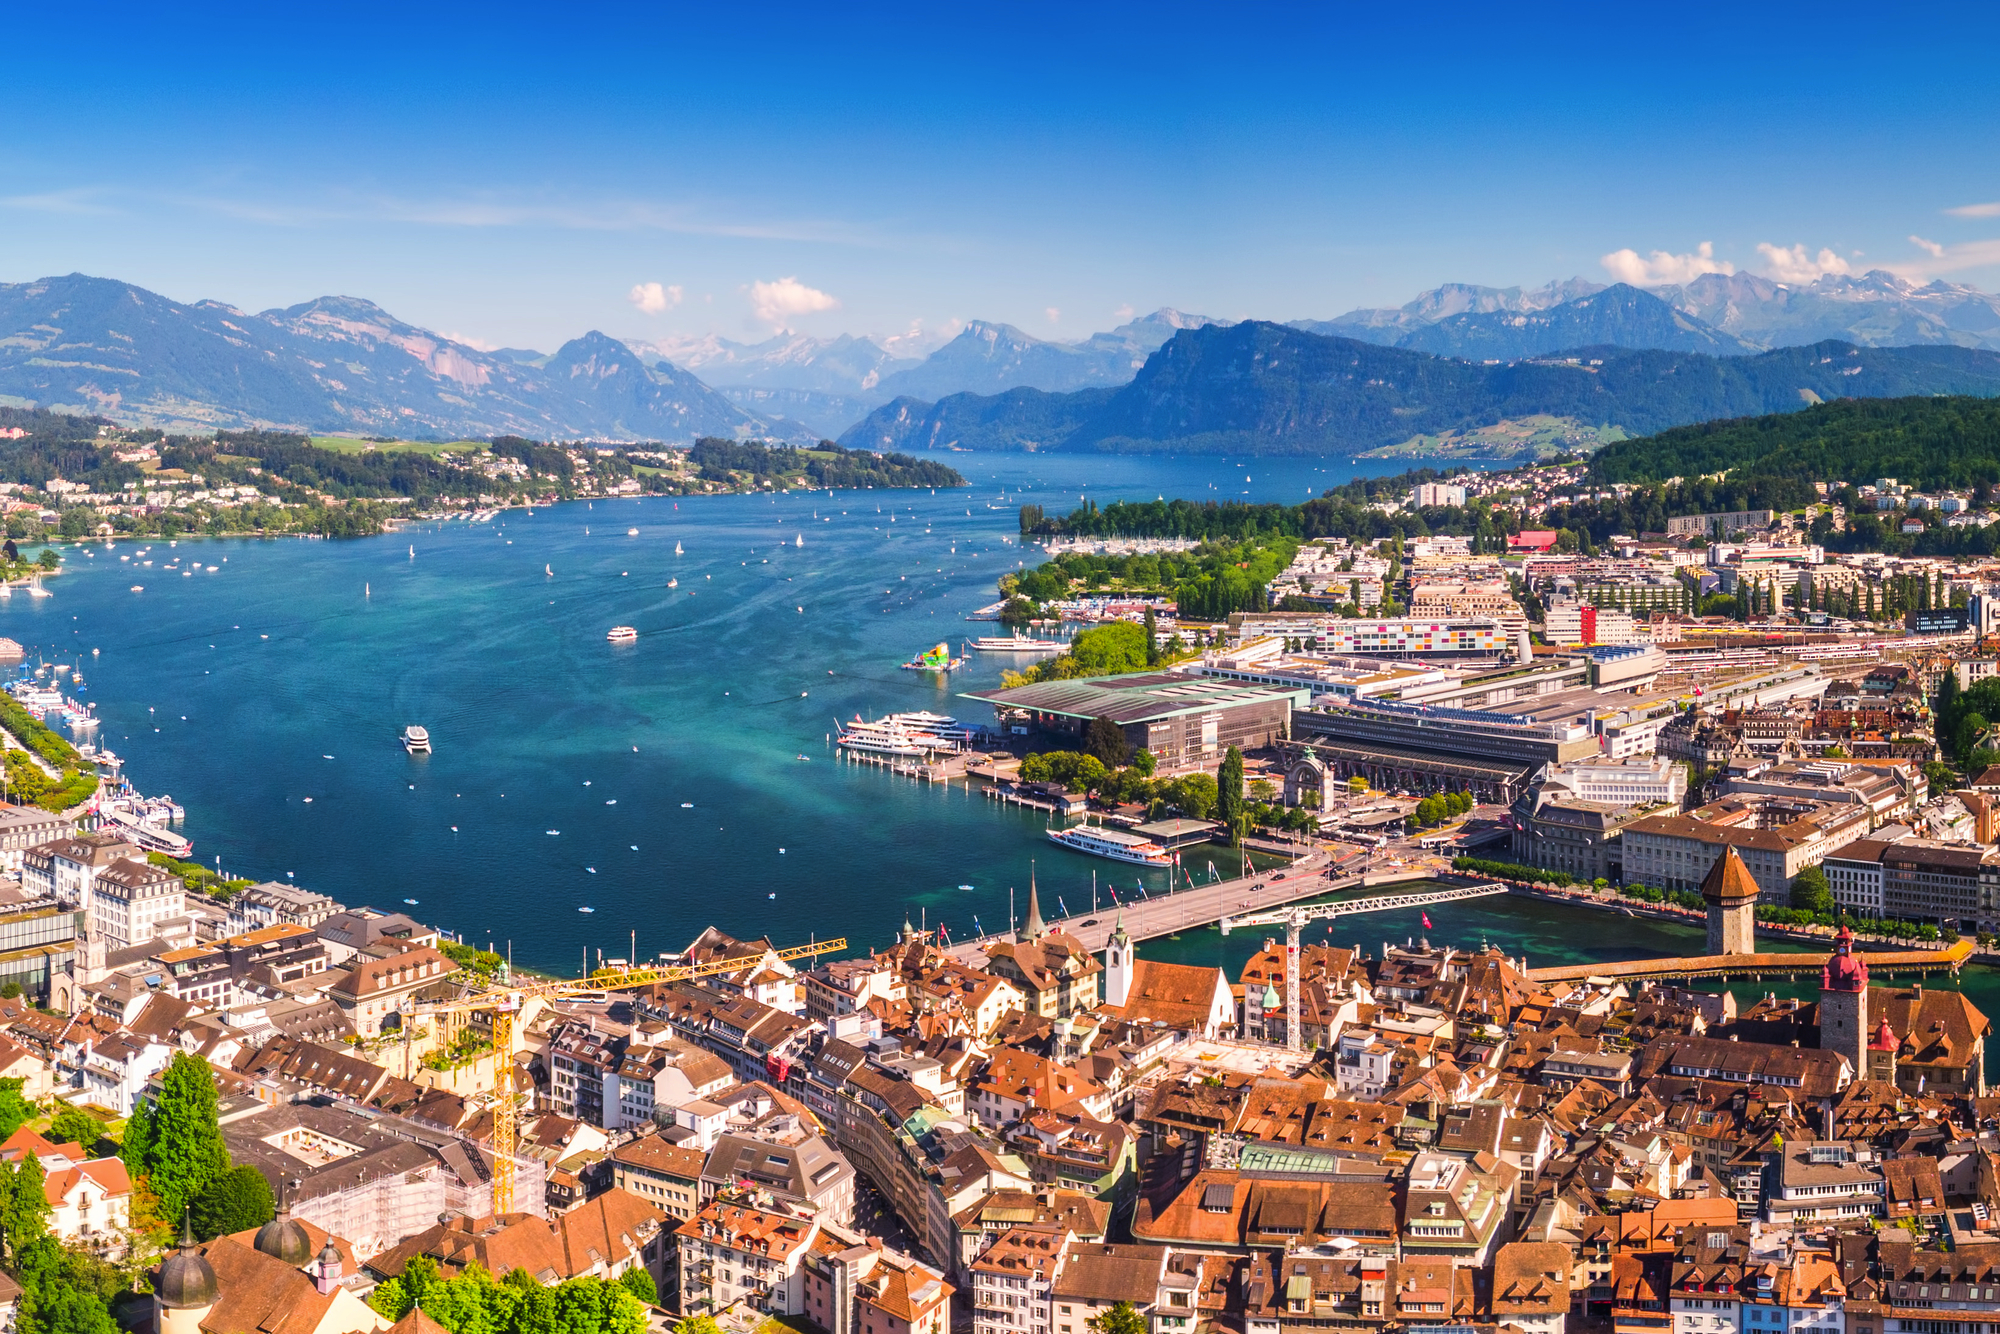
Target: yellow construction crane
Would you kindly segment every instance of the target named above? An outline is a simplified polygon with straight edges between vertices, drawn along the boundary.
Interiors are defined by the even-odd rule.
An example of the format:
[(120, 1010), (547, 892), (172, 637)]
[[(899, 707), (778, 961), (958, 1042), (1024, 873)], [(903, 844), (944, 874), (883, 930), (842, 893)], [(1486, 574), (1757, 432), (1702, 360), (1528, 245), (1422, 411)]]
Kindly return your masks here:
[[(423, 1016), (480, 1013), (489, 1013), (493, 1035), (494, 1081), (494, 1157), (493, 1212), (496, 1217), (514, 1211), (515, 1152), (518, 1141), (518, 1092), (514, 1086), (516, 1042), (552, 1002), (592, 994), (684, 981), (738, 971), (757, 966), (766, 956), (760, 954), (693, 964), (668, 964), (641, 968), (601, 969), (588, 978), (493, 986), (460, 1000), (424, 1006), (418, 1013)], [(845, 937), (770, 952), (785, 963), (847, 949)]]

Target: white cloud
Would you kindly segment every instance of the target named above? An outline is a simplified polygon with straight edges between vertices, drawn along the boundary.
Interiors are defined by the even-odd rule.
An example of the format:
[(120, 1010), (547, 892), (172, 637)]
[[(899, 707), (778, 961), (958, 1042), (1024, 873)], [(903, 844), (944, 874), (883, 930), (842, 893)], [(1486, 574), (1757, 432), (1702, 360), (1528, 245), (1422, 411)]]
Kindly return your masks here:
[(1808, 283), (1827, 275), (1847, 275), (1855, 272), (1847, 261), (1829, 248), (1821, 248), (1816, 255), (1809, 255), (1803, 243), (1788, 248), (1767, 243), (1759, 243), (1756, 250), (1764, 257), (1767, 274), (1776, 281), (1787, 283)]
[(447, 332), (442, 335), (446, 340), (483, 352), (492, 352), (498, 350), (499, 345), (476, 337), (454, 332)]
[(1133, 306), (1129, 303), (1123, 303), (1113, 313), (1115, 318), (1121, 321), (1130, 321), (1136, 312)]
[(2000, 216), (2000, 201), (1960, 206), (1943, 210), (1948, 216), (1967, 218), (1979, 218)]
[(1600, 263), (1615, 280), (1639, 286), (1661, 285), (1687, 282), (1705, 274), (1715, 273), (1729, 275), (1736, 271), (1732, 263), (1714, 259), (1712, 243), (1704, 241), (1694, 253), (1678, 254), (1656, 250), (1642, 258), (1634, 249), (1626, 248), (1602, 256)]
[(1987, 239), (1944, 245), (1911, 235), (1911, 242), (1926, 253), (1926, 257), (1903, 263), (1887, 264), (1883, 267), (1903, 278), (1915, 281), (1931, 279), (1941, 275), (2000, 266), (2000, 239)]
[(1061, 317), (1061, 312), (1059, 308), (1051, 306), (1046, 308), (1044, 313), (1046, 317), (1051, 324), (1058, 323)]
[(656, 315), (680, 304), (683, 297), (683, 289), (678, 285), (664, 286), (657, 281), (635, 285), (626, 298), (644, 314)]
[(837, 308), (840, 302), (829, 294), (800, 283), (796, 277), (786, 277), (770, 282), (759, 281), (751, 284), (751, 299), (754, 312), (760, 321), (782, 328), (793, 317)]

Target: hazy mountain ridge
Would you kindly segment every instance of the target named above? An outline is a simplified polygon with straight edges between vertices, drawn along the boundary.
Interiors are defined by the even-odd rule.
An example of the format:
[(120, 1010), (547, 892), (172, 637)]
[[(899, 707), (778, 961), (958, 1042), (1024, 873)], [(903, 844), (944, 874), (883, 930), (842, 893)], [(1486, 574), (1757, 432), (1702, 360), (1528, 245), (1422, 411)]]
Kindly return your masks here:
[(711, 334), (698, 338), (676, 338), (630, 344), (649, 365), (664, 361), (694, 373), (713, 387), (754, 386), (838, 395), (864, 394), (874, 390), (884, 376), (921, 364), (919, 360), (895, 357), (868, 338), (844, 334), (828, 339), (785, 333), (756, 344), (737, 343)]
[(928, 404), (908, 397), (883, 406), (840, 438), (849, 447), (1100, 450), (1352, 454), (1405, 440), (1415, 434), (1465, 430), (1542, 413), (1647, 434), (1681, 423), (1789, 411), (1826, 399), (1944, 393), (2000, 396), (2000, 353), (1952, 347), (1865, 349), (1834, 342), (1744, 356), (1603, 347), (1576, 350), (1575, 360), (1529, 359), (1486, 365), (1254, 321), (1179, 332), (1124, 388), (1056, 394), (1021, 389), (997, 396), (956, 395)]
[[(1935, 281), (1921, 286), (1880, 269), (1858, 275), (1830, 274), (1805, 284), (1785, 284), (1753, 273), (1707, 274), (1685, 283), (1638, 288), (1695, 323), (1668, 335), (1673, 342), (1643, 342), (1647, 321), (1636, 321), (1618, 337), (1599, 340), (1630, 347), (1656, 346), (1723, 351), (1733, 338), (1750, 352), (1838, 339), (1862, 346), (1883, 347), (1934, 344), (2000, 349), (2000, 297), (1965, 285)], [(1511, 352), (1493, 352), (1509, 315), (1525, 319), (1520, 329), (1588, 322), (1569, 313), (1584, 313), (1609, 286), (1578, 277), (1531, 289), (1446, 284), (1426, 292), (1399, 308), (1359, 308), (1330, 320), (1293, 320), (1290, 326), (1310, 332), (1465, 357), (1535, 355), (1581, 343), (1517, 338)], [(1710, 333), (1717, 341), (1712, 350), (1695, 346)]]
[(1075, 343), (1042, 340), (1006, 324), (974, 321), (956, 338), (915, 367), (884, 377), (879, 387), (884, 397), (913, 397), (930, 400), (962, 392), (991, 394), (1022, 387), (1054, 392), (1127, 384), (1149, 356), (1182, 329), (1205, 326), (1218, 321), (1165, 308)]
[(1652, 293), (1622, 283), (1542, 309), (1469, 312), (1446, 317), (1403, 336), (1397, 347), (1476, 360), (1541, 356), (1570, 347), (1599, 346), (1704, 352), (1717, 355), (1740, 355), (1760, 350), (1748, 342), (1682, 312)]
[(622, 437), (679, 441), (706, 435), (763, 434), (768, 425), (675, 367), (649, 369), (623, 345), (594, 330), (552, 354), (487, 353), (399, 320), (367, 300), (334, 296), (250, 315), (215, 301), (180, 303), (124, 282), (74, 274), (0, 286), (0, 400), (24, 406), (67, 406), (124, 422), (176, 429), (275, 427), (320, 432), (435, 437), (517, 434), (533, 437)]

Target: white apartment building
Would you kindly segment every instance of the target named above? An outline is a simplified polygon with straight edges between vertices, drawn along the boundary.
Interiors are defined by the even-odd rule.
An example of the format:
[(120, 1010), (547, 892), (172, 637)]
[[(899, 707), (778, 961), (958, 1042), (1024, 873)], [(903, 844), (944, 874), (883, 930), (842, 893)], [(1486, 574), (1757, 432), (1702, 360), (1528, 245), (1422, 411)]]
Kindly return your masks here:
[(89, 930), (111, 950), (148, 943), (162, 934), (162, 924), (185, 917), (185, 884), (177, 875), (143, 861), (127, 859), (113, 863), (97, 873), (89, 902)]
[(1550, 608), (1546, 613), (1544, 634), (1549, 643), (1559, 645), (1625, 645), (1652, 642), (1651, 630), (1626, 612), (1583, 604)]
[(1467, 492), (1465, 486), (1443, 483), (1422, 483), (1415, 488), (1416, 504), (1420, 507), (1462, 507), (1466, 504)]
[(1881, 856), (1888, 844), (1878, 840), (1859, 840), (1826, 859), (1822, 866), (1836, 905), (1847, 912), (1865, 918), (1881, 918), (1884, 914), (1884, 883)]
[(1412, 619), (1451, 617), (1490, 617), (1512, 622), (1524, 621), (1525, 614), (1505, 582), (1428, 582), (1416, 584), (1412, 590), (1409, 612)]
[(1568, 787), (1578, 799), (1627, 807), (1659, 803), (1678, 803), (1686, 796), (1686, 770), (1667, 756), (1648, 755), (1627, 757), (1578, 760), (1551, 768), (1547, 783)]

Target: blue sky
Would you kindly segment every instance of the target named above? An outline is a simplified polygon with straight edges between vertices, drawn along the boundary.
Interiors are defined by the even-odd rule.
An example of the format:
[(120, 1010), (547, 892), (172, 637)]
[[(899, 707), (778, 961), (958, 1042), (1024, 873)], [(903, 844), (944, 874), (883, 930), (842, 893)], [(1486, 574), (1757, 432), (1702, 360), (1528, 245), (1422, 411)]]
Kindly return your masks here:
[(941, 330), (971, 318), (1006, 320), (1040, 336), (1077, 337), (1163, 305), (1224, 317), (1326, 318), (1358, 305), (1396, 304), (1441, 281), (1528, 285), (1575, 274), (1659, 277), (1710, 263), (1799, 276), (1840, 264), (2000, 288), (2000, 85), (1983, 54), (2000, 47), (2000, 9), (1576, 6), (1033, 6), (703, 6), (210, 7), (199, 17), (113, 6), (16, 9), (0, 139), (0, 281), (80, 270), (255, 310), (333, 293), (369, 297), (405, 319), (487, 344), (549, 348), (591, 327), (622, 337)]

